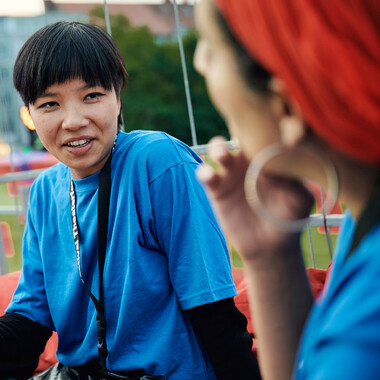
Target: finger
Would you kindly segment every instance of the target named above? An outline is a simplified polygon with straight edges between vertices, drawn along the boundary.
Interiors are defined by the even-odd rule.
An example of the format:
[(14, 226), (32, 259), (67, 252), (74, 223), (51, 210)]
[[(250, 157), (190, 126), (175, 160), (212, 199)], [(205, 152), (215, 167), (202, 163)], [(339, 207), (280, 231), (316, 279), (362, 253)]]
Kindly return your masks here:
[(208, 153), (209, 157), (214, 161), (225, 167), (229, 167), (233, 165), (234, 159), (233, 155), (231, 153), (227, 144), (227, 140), (224, 137), (218, 136), (210, 140), (209, 144)]
[(293, 178), (275, 176), (262, 173), (258, 179), (258, 187), (259, 197), (263, 203), (263, 204), (272, 209), (272, 212), (281, 216), (288, 216), (284, 219), (292, 219), (303, 218), (309, 215), (312, 205), (313, 207), (314, 199), (312, 193), (307, 189), (301, 181)]
[(219, 183), (219, 176), (211, 166), (206, 164), (202, 164), (197, 168), (196, 173), (198, 179), (208, 187), (211, 189), (215, 188)]

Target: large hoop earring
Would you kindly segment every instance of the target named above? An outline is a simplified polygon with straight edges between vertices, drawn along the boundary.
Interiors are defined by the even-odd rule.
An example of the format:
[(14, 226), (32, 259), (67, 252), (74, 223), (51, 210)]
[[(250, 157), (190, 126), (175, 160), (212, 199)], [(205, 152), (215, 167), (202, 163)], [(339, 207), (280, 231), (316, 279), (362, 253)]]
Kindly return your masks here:
[[(270, 161), (277, 157), (289, 152), (281, 143), (276, 143), (268, 146), (259, 152), (251, 162), (247, 171), (244, 185), (246, 198), (250, 206), (254, 212), (280, 230), (286, 232), (293, 233), (300, 232), (310, 222), (310, 216), (306, 218), (294, 220), (287, 220), (278, 218), (275, 214), (262, 204), (259, 197), (258, 190), (258, 178), (261, 172)], [(339, 185), (337, 170), (331, 160), (326, 157), (322, 157), (311, 151), (304, 149), (298, 148), (296, 150), (307, 154), (320, 162), (326, 178), (328, 192), (325, 201), (325, 214), (330, 213), (336, 203), (338, 197)]]

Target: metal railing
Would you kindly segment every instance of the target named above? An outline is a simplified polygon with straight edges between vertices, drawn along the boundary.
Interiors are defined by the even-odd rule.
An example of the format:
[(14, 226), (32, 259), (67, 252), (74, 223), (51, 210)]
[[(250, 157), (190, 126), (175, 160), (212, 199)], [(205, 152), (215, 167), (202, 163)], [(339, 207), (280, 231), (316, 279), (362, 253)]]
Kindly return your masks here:
[[(320, 213), (316, 213), (311, 215), (308, 223), (306, 227), (308, 231), (309, 240), (312, 264), (315, 268), (315, 258), (311, 233), (311, 227), (331, 227), (340, 226), (343, 216), (340, 214), (324, 215)], [(26, 218), (29, 196), (30, 185), (27, 185), (19, 187), (19, 200), (13, 205), (4, 205), (0, 206), (0, 215), (13, 215), (22, 216)], [(9, 173), (0, 176), (0, 183), (9, 183), (27, 180), (34, 180), (42, 172), (47, 169), (36, 169), (38, 170), (33, 170)], [(8, 273), (7, 272), (5, 257), (5, 250), (1, 232), (0, 234), (0, 274)], [(202, 155), (207, 154), (208, 144), (193, 146), (192, 148), (197, 154)], [(327, 229), (326, 237), (329, 247), (330, 258), (332, 258), (332, 253), (330, 237)], [(226, 142), (230, 148), (234, 148), (233, 142)]]

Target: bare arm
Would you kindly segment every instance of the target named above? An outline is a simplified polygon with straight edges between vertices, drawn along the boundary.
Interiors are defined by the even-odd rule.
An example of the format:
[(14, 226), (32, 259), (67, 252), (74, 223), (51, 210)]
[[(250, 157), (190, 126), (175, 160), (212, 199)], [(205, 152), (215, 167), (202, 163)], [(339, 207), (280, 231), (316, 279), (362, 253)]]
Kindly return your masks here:
[(249, 297), (251, 313), (254, 321), (260, 359), (261, 370), (265, 379), (290, 379), (292, 374), (298, 345), (304, 324), (313, 302), (312, 296), (307, 278), (303, 266), (303, 261), (301, 255), (294, 253), (290, 255), (284, 255), (272, 263), (253, 263), (245, 261), (246, 274), (249, 288)]
[[(209, 197), (221, 224), (243, 258), (248, 281), (250, 305), (258, 341), (258, 348), (261, 372), (264, 379), (278, 380), (291, 378), (298, 345), (303, 326), (313, 302), (313, 298), (308, 282), (299, 245), (299, 234), (289, 234), (278, 230), (257, 216), (248, 205), (244, 192), (244, 180), (248, 162), (242, 153), (232, 154), (218, 140), (211, 145), (210, 156), (221, 166), (217, 172), (209, 167), (204, 167), (199, 170), (198, 175), (208, 189)], [(307, 215), (313, 203), (310, 193), (297, 181), (274, 178), (267, 176), (260, 179), (265, 189), (267, 207), (274, 207), (286, 218), (298, 218)]]

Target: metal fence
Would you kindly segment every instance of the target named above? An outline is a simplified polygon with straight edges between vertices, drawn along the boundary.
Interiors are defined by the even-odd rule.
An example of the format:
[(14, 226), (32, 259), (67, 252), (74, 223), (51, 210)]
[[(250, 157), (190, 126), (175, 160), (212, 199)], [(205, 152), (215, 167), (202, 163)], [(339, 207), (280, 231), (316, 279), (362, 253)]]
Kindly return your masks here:
[[(311, 227), (325, 227), (326, 231), (326, 237), (329, 248), (330, 257), (331, 259), (332, 253), (331, 242), (328, 230), (328, 228), (340, 225), (344, 215), (336, 214), (323, 216), (322, 212), (317, 214), (312, 214), (306, 227), (308, 231), (312, 264), (315, 268), (315, 258), (312, 239), (311, 236)], [(16, 200), (14, 205), (4, 205), (0, 206), (0, 215), (14, 215), (26, 217), (28, 204), (30, 185), (19, 187), (19, 198)], [(37, 170), (33, 170), (9, 173), (0, 176), (0, 183), (10, 183), (18, 181), (33, 180), (45, 169), (39, 169)], [(5, 255), (5, 248), (1, 232), (0, 235), (0, 274), (7, 273), (7, 269)], [(206, 155), (208, 146), (206, 145), (199, 145), (191, 147), (198, 155)], [(229, 142), (228, 144), (232, 149), (233, 145)]]

